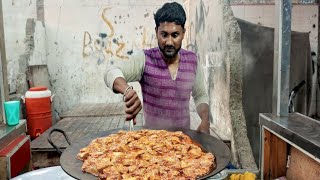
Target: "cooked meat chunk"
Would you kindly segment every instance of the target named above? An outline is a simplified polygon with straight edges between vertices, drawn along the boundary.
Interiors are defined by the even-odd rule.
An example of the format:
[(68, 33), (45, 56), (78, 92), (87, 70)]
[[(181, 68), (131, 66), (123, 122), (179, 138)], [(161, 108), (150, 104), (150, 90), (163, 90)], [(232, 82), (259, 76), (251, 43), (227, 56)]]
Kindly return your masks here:
[(93, 140), (88, 146), (81, 149), (77, 157), (84, 162), (82, 166), (82, 171), (92, 174), (100, 179), (113, 179), (136, 180), (150, 179), (154, 180), (167, 179), (195, 179), (209, 173), (215, 166), (215, 158), (213, 154), (204, 152), (191, 138), (180, 131), (175, 132), (171, 132), (163, 130), (147, 130), (143, 130), (126, 132), (122, 130), (115, 134)]

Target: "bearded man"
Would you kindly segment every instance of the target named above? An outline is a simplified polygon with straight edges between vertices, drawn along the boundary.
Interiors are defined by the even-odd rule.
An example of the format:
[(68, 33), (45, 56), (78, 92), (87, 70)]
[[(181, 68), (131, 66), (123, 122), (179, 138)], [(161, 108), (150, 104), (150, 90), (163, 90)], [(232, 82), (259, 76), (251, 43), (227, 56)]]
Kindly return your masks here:
[(177, 127), (190, 129), (190, 111), (189, 107), (191, 94), (196, 104), (197, 112), (202, 120), (197, 130), (201, 132), (209, 134), (209, 130), (208, 95), (205, 88), (203, 72), (200, 64), (195, 53), (181, 48), (185, 33), (186, 14), (182, 6), (175, 2), (170, 3), (166, 3), (154, 14), (155, 26), (155, 31), (158, 43), (158, 47), (138, 51), (131, 55), (129, 61), (123, 62), (119, 62), (109, 67), (105, 75), (105, 81), (107, 86), (117, 93), (122, 93), (126, 108), (127, 120), (134, 119), (135, 124), (136, 116), (142, 108), (142, 104), (135, 90), (126, 83), (137, 81), (141, 84), (145, 125), (148, 128), (154, 128), (156, 129)]

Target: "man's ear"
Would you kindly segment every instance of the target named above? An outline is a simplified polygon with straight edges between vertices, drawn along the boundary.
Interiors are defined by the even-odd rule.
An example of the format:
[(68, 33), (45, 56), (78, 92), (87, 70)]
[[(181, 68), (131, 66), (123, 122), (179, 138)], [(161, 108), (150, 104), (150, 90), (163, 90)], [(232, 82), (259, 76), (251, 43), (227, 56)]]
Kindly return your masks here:
[(181, 39), (184, 39), (185, 34), (186, 30), (184, 27), (182, 32), (183, 32), (182, 36), (184, 37)]
[(158, 28), (156, 26), (155, 29), (156, 38), (158, 38), (158, 36), (157, 32)]

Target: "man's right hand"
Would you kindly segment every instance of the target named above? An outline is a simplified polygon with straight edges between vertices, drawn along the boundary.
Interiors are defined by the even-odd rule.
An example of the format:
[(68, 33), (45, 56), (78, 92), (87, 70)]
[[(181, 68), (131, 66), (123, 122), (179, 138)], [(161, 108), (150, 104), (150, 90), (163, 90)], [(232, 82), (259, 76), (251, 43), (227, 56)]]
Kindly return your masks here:
[(134, 124), (136, 124), (136, 116), (142, 108), (142, 105), (140, 100), (138, 96), (136, 91), (133, 89), (128, 89), (124, 97), (124, 100), (126, 108), (125, 110), (126, 114), (126, 120), (128, 120), (128, 121), (132, 119), (134, 120)]

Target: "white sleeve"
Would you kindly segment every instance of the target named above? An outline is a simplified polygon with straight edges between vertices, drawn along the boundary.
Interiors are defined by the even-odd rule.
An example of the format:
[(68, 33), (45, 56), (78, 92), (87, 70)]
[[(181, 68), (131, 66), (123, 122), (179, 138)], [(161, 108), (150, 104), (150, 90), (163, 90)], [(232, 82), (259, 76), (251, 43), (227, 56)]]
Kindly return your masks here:
[(107, 67), (106, 72), (104, 78), (106, 85), (111, 89), (113, 89), (113, 84), (116, 78), (121, 77), (125, 79), (128, 82), (140, 81), (144, 70), (145, 62), (145, 55), (143, 50), (139, 50), (134, 53), (130, 56), (128, 60), (111, 60), (112, 64)]
[(204, 80), (203, 68), (202, 68), (201, 64), (198, 64), (197, 67), (195, 82), (193, 87), (192, 94), (193, 97), (195, 102), (196, 107), (200, 104), (204, 103), (209, 104), (209, 97), (206, 88)]

